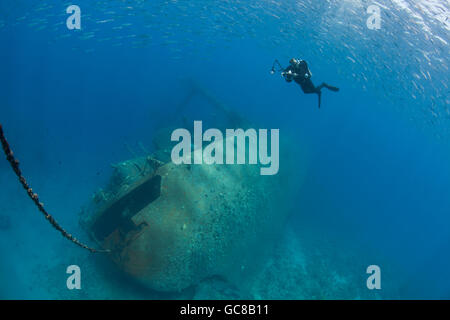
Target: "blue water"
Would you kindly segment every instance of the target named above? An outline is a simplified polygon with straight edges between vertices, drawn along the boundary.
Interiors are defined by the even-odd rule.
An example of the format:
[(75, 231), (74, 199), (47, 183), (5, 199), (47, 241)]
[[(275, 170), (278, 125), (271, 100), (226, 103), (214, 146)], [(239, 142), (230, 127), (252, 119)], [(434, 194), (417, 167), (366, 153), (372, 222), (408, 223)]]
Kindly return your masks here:
[[(290, 226), (307, 252), (317, 251), (324, 265), (314, 277), (325, 277), (336, 270), (356, 281), (347, 287), (356, 288), (367, 298), (450, 298), (449, 218), (450, 200), (449, 44), (449, 3), (445, 1), (379, 1), (382, 15), (381, 30), (369, 30), (366, 26), (368, 1), (145, 1), (75, 1), (82, 8), (82, 30), (68, 30), (65, 25), (67, 1), (22, 1), (0, 3), (0, 121), (28, 180), (57, 220), (80, 239), (88, 241), (87, 233), (78, 225), (78, 213), (94, 191), (106, 184), (111, 173), (111, 164), (132, 158), (128, 148), (138, 150), (139, 141), (151, 148), (154, 130), (176, 117), (175, 110), (188, 91), (184, 79), (194, 79), (244, 117), (295, 137), (289, 147), (304, 156), (290, 170), (305, 170), (304, 180), (293, 183), (295, 190)], [(174, 298), (159, 293), (148, 292), (125, 277), (101, 257), (92, 257), (63, 238), (47, 224), (21, 188), (5, 160), (0, 162), (0, 215), (9, 217), (7, 226), (0, 230), (0, 297), (6, 299), (125, 298)], [(317, 96), (303, 94), (298, 86), (269, 73), (274, 58), (286, 65), (292, 55), (307, 60), (316, 85), (324, 81), (341, 88), (338, 94), (323, 89), (322, 109), (317, 109)], [(86, 275), (95, 285), (86, 284), (85, 292), (69, 292), (65, 287), (65, 267), (72, 264), (88, 265)], [(374, 293), (366, 288), (366, 266), (379, 265), (382, 271), (382, 289)], [(357, 298), (349, 288), (346, 293), (334, 293), (329, 298)], [(192, 111), (207, 108), (204, 101), (192, 101)], [(320, 287), (332, 289), (336, 284), (324, 280)], [(292, 298), (324, 298), (315, 296), (288, 296)], [(107, 279), (111, 273), (116, 279), (112, 286)], [(268, 295), (261, 298), (279, 298)]]

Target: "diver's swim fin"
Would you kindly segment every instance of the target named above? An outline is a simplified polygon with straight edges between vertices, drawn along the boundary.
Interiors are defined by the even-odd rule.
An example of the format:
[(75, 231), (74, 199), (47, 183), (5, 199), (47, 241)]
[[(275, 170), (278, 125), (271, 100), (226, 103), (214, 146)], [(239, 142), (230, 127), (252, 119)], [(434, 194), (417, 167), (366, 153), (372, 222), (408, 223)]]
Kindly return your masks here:
[(339, 91), (339, 88), (331, 86), (330, 85), (328, 89), (332, 91), (337, 92)]
[(318, 107), (320, 110), (321, 102), (321, 93), (319, 90), (318, 97)]
[(324, 86), (328, 89), (332, 91), (337, 92), (339, 91), (339, 88), (333, 86), (327, 85), (329, 84), (324, 84)]

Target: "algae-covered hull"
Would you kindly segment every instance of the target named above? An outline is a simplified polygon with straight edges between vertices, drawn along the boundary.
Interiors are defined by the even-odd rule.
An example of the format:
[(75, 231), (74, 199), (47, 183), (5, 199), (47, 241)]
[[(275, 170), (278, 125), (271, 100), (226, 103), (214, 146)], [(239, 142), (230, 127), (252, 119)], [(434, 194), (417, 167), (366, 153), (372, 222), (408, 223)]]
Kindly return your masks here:
[(285, 219), (286, 210), (281, 209), (281, 191), (278, 187), (278, 176), (261, 176), (258, 165), (176, 165), (171, 162), (164, 164), (159, 163), (151, 157), (133, 159), (117, 165), (107, 188), (96, 193), (87, 209), (82, 213), (81, 221), (91, 236), (105, 248), (111, 250), (111, 258), (122, 270), (150, 288), (162, 291), (175, 291), (191, 286), (210, 276), (220, 276), (233, 281), (240, 281), (250, 274), (260, 258), (269, 247), (272, 237), (276, 236)]

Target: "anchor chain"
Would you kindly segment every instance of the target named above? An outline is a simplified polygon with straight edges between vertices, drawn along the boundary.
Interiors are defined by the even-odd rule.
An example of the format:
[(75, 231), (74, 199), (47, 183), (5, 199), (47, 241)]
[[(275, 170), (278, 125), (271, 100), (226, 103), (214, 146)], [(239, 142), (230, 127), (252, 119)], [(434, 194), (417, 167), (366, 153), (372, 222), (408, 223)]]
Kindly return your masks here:
[(54, 228), (60, 232), (63, 236), (77, 245), (83, 248), (88, 250), (93, 253), (109, 253), (111, 250), (100, 250), (92, 248), (84, 244), (78, 240), (59, 225), (52, 215), (49, 214), (44, 207), (44, 203), (40, 202), (38, 194), (33, 192), (32, 188), (29, 185), (26, 180), (23, 176), (19, 166), (19, 162), (14, 156), (9, 144), (4, 135), (3, 129), (0, 123), (0, 140), (5, 154), (7, 159), (20, 182), (30, 198), (35, 204), (39, 210), (45, 217)]

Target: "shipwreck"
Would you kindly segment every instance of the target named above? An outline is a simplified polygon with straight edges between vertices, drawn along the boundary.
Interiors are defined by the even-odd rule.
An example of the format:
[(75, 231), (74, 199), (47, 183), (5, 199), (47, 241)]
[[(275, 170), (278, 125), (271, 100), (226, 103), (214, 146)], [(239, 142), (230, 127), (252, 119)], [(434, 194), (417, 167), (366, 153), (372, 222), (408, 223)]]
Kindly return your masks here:
[[(120, 269), (151, 289), (162, 291), (178, 291), (196, 284), (209, 277), (217, 276), (239, 283), (253, 272), (279, 233), (286, 220), (288, 209), (285, 201), (288, 191), (283, 184), (284, 174), (269, 176), (260, 175), (260, 165), (218, 165), (202, 164), (198, 165), (182, 164), (176, 165), (170, 159), (170, 130), (163, 128), (155, 136), (155, 151), (151, 154), (133, 158), (115, 165), (109, 182), (103, 189), (96, 192), (80, 214), (80, 222), (97, 244), (109, 252), (109, 256)], [(185, 105), (194, 94), (204, 98), (215, 108), (228, 115), (227, 125), (239, 125), (244, 128), (250, 125), (199, 86), (192, 84)]]

